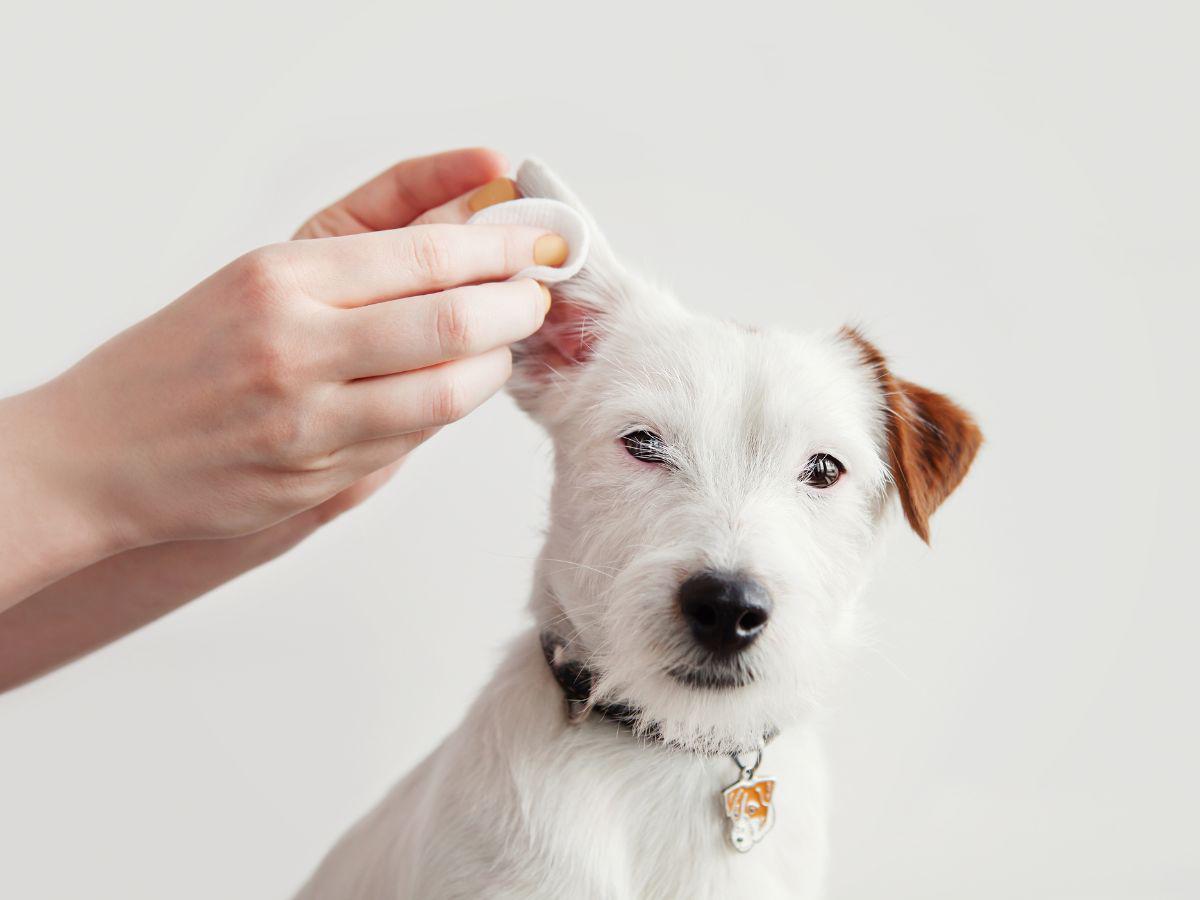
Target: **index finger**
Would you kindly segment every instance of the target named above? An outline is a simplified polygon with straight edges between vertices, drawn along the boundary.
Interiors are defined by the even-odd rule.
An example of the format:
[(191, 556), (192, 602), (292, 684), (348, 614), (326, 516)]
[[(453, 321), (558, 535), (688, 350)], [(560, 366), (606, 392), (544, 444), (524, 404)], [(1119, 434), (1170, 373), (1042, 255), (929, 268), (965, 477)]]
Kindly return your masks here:
[(428, 293), (462, 285), (505, 280), (534, 265), (561, 267), (570, 251), (563, 237), (541, 228), (519, 225), (458, 225), (436, 224), (278, 245), (278, 252), (287, 256), (289, 269), (313, 299), (335, 306), (352, 307)]

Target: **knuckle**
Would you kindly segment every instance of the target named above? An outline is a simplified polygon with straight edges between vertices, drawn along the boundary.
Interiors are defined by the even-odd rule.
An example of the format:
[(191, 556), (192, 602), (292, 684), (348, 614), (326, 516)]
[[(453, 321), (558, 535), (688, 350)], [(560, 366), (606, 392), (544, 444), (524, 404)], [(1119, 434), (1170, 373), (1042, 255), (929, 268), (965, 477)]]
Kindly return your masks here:
[(299, 409), (287, 408), (263, 418), (258, 442), (260, 451), (275, 464), (289, 470), (300, 472), (322, 469), (324, 456), (315, 451), (314, 432), (310, 418)]
[(437, 227), (420, 226), (412, 229), (411, 241), (409, 247), (410, 262), (416, 274), (425, 281), (436, 284), (446, 283), (452, 275), (452, 256), (447, 238)]
[(289, 296), (296, 287), (289, 256), (285, 248), (279, 245), (271, 245), (246, 253), (234, 263), (234, 277), (241, 300), (255, 308), (274, 305)]
[(439, 349), (444, 359), (456, 358), (470, 351), (474, 344), (477, 328), (470, 306), (461, 294), (451, 294), (437, 304), (435, 328)]
[(464, 387), (456, 377), (442, 377), (434, 381), (430, 389), (427, 402), (428, 420), (435, 425), (445, 425), (458, 421), (466, 415), (470, 408)]
[(296, 380), (297, 368), (291, 350), (275, 329), (264, 328), (247, 342), (243, 355), (243, 367), (248, 377), (250, 390), (257, 395), (275, 399), (285, 398), (291, 395)]

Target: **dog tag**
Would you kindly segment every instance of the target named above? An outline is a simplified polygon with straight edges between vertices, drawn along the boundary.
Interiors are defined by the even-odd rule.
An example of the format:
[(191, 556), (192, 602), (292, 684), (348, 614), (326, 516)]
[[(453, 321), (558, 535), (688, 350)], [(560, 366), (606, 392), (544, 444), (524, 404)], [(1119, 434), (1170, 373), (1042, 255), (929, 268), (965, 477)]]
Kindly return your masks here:
[(730, 839), (733, 846), (739, 852), (747, 852), (764, 837), (774, 824), (774, 808), (773, 804), (776, 782), (773, 778), (757, 777), (755, 773), (761, 758), (761, 753), (753, 767), (745, 767), (734, 757), (741, 770), (740, 780), (725, 789), (722, 794), (725, 815), (730, 821)]

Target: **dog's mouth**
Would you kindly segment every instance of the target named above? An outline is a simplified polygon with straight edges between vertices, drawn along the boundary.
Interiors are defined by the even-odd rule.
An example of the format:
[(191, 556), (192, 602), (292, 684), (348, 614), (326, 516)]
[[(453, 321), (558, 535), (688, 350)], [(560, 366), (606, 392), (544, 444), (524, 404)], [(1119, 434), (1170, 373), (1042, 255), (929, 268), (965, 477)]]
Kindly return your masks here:
[(756, 680), (755, 672), (739, 664), (710, 664), (703, 665), (678, 665), (666, 670), (666, 674), (678, 683), (691, 688), (703, 690), (731, 690), (747, 686)]

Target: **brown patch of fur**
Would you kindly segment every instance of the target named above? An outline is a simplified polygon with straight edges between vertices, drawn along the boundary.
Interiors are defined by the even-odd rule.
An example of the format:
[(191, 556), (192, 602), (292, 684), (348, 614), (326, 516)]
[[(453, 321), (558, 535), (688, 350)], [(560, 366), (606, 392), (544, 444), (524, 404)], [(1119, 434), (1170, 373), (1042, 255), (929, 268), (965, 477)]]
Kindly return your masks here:
[(749, 785), (735, 785), (727, 790), (725, 800), (727, 817), (732, 819), (747, 818), (757, 823), (761, 829), (769, 821), (769, 810), (775, 782), (768, 780)]
[(929, 517), (964, 478), (983, 440), (982, 433), (970, 415), (947, 397), (893, 376), (881, 352), (854, 328), (843, 328), (842, 335), (857, 347), (864, 363), (873, 371), (883, 393), (887, 409), (887, 430), (889, 462), (905, 515), (911, 527), (925, 542), (929, 541)]

